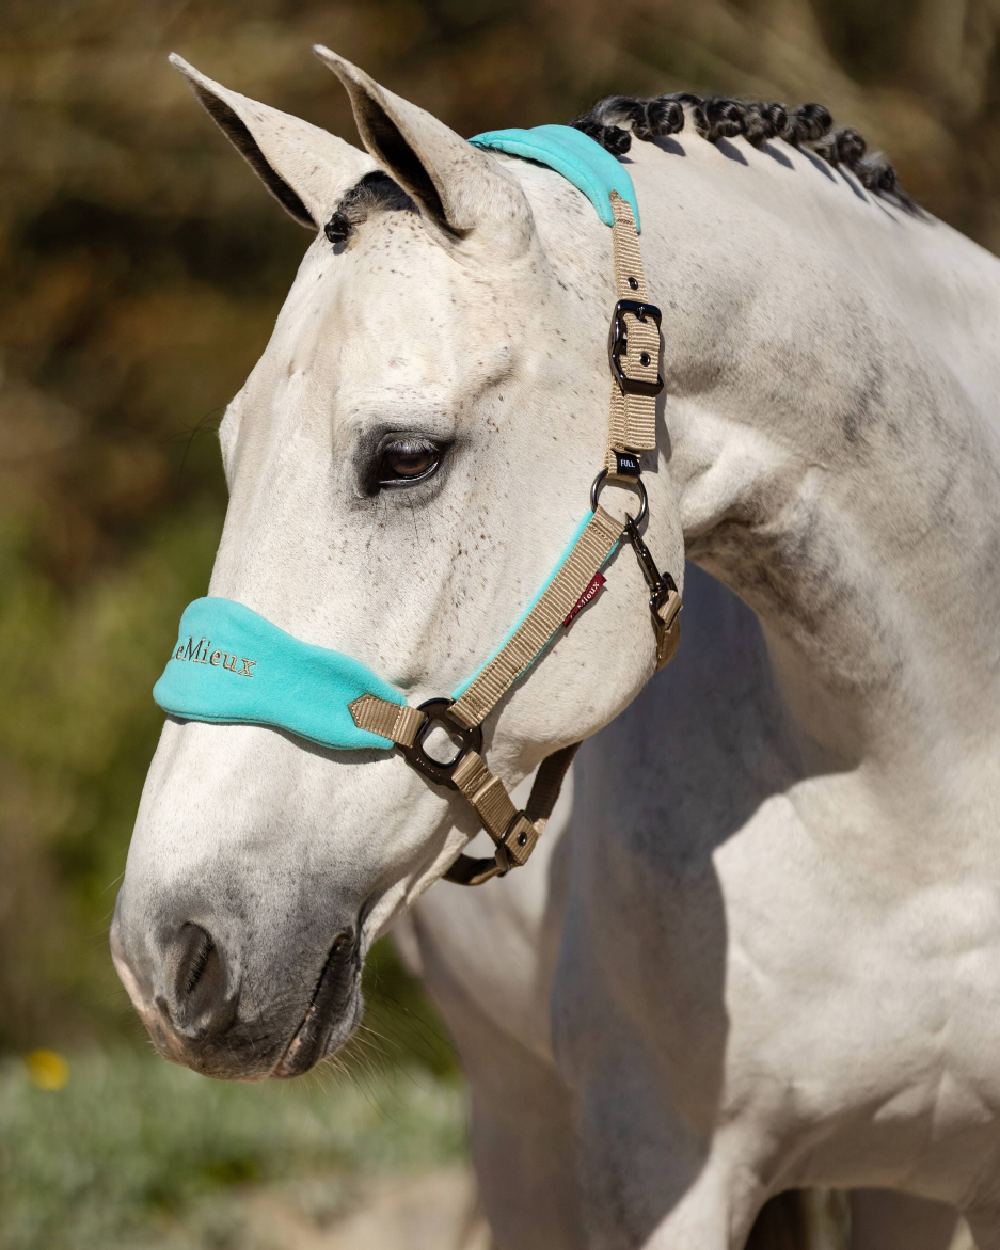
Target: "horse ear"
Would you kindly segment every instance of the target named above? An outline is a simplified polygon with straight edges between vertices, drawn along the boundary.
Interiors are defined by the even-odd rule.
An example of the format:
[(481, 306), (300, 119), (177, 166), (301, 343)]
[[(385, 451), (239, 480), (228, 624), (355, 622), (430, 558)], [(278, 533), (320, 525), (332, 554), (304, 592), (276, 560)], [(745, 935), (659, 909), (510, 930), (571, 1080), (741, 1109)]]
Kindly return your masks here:
[(381, 86), (357, 67), (319, 44), (313, 50), (333, 70), (348, 92), (362, 140), (369, 154), (413, 197), (425, 220), (452, 240), (484, 235), (493, 245), (501, 239), (509, 252), (519, 253), (526, 248), (534, 226), (531, 211), (520, 185), (490, 156), (475, 147), (432, 115)]
[(188, 79), (199, 100), (279, 202), (301, 224), (311, 229), (323, 228), (345, 192), (376, 167), (372, 159), (347, 142), (311, 124), (225, 88), (204, 75), (174, 53), (169, 59)]

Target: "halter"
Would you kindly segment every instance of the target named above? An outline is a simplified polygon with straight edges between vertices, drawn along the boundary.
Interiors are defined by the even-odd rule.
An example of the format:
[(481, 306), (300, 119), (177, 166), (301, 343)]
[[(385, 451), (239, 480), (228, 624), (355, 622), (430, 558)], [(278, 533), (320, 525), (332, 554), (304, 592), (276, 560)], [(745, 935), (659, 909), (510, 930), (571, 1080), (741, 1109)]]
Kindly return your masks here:
[[(482, 752), (482, 723), (592, 595), (597, 575), (624, 539), (632, 546), (648, 586), (658, 672), (673, 656), (679, 641), (680, 594), (670, 573), (660, 573), (639, 532), (648, 514), (648, 498), (641, 476), (640, 453), (655, 449), (655, 397), (660, 393), (661, 311), (650, 303), (638, 245), (639, 217), (632, 180), (626, 169), (594, 140), (569, 126), (549, 125), (527, 130), (494, 131), (471, 139), (474, 146), (534, 160), (558, 171), (588, 196), (603, 222), (611, 228), (617, 300), (612, 313), (608, 349), (611, 377), (608, 438), (603, 465), (591, 487), (590, 507), (548, 579), (491, 656), (448, 697), (434, 698), (416, 707), (407, 703), (405, 694), (352, 656), (298, 640), (239, 602), (214, 596), (195, 600), (182, 615), (178, 641), (154, 690), (155, 701), (169, 714), (183, 720), (267, 725), (335, 750), (398, 750), (407, 763), (431, 783), (456, 790), (471, 804), (496, 850), (491, 860), (461, 854), (444, 876), (463, 885), (476, 885), (526, 863), (538, 841), (579, 743), (555, 751), (540, 764), (525, 808), (516, 808), (503, 782), (489, 768)], [(638, 514), (617, 521), (599, 503), (608, 481), (632, 487), (639, 496)], [(452, 758), (442, 761), (426, 751), (426, 738), (435, 727), (443, 728), (457, 748)]]

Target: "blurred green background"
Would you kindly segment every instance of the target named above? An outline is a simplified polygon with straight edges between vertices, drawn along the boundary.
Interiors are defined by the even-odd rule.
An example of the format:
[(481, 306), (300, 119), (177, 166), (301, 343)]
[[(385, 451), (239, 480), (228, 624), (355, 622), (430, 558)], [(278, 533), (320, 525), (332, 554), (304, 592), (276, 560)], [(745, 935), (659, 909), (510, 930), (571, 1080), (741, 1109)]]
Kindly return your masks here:
[[(322, 40), (464, 132), (569, 119), (605, 92), (692, 89), (800, 102), (816, 98), (891, 154), (905, 187), (932, 210), (996, 251), (1000, 249), (1000, 4), (995, 0), (774, 0), (496, 2), (492, 0), (333, 0), (90, 0), (6, 1), (0, 55), (2, 338), (0, 342), (0, 1107), (0, 1248), (313, 1245), (361, 1200), (365, 1177), (404, 1174), (417, 1162), (444, 1166), (462, 1155), (461, 1091), (437, 1023), (388, 950), (379, 952), (373, 997), (380, 1055), (348, 1058), (355, 1082), (333, 1074), (280, 1089), (216, 1087), (151, 1058), (109, 965), (105, 933), (143, 777), (161, 721), (149, 695), (182, 605), (204, 591), (225, 503), (214, 429), (262, 348), (307, 238), (270, 200), (199, 108), (164, 54), (177, 49), (222, 82), (355, 139), (345, 96), (308, 47)], [(303, 1228), (276, 1232), (246, 1195), (278, 1191)]]

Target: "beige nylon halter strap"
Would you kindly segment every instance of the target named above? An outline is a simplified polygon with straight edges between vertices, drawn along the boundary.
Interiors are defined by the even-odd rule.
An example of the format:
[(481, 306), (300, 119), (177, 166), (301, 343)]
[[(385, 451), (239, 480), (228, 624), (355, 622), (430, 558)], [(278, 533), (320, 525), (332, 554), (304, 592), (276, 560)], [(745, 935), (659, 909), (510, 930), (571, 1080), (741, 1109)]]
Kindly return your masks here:
[[(661, 341), (659, 309), (650, 304), (633, 215), (628, 202), (612, 191), (614, 265), (617, 296), (609, 337), (609, 363), (612, 375), (608, 438), (603, 467), (592, 490), (592, 515), (556, 574), (514, 633), (455, 700), (432, 700), (418, 708), (393, 704), (367, 694), (348, 705), (355, 725), (394, 742), (412, 766), (432, 781), (458, 790), (473, 808), (495, 847), (494, 859), (478, 859), (462, 854), (445, 875), (451, 881), (474, 886), (524, 864), (537, 844), (579, 744), (575, 742), (549, 755), (540, 765), (525, 809), (518, 810), (502, 780), (490, 771), (483, 756), (480, 726), (559, 630), (617, 545), (625, 539), (632, 545), (649, 588), (658, 669), (672, 658), (679, 640), (680, 596), (670, 574), (660, 574), (639, 532), (648, 505), (640, 478), (640, 452), (656, 449), (655, 401), (664, 384), (658, 373)], [(616, 521), (597, 501), (606, 479), (638, 488), (642, 504), (639, 517)], [(423, 750), (424, 737), (439, 724), (461, 747), (451, 762), (440, 762)]]
[(480, 724), (531, 664), (561, 626), (621, 538), (623, 525), (598, 506), (568, 556), (536, 604), (504, 647), (490, 660), (456, 701), (452, 709), (454, 718), (466, 727)]
[(614, 269), (618, 300), (612, 322), (609, 349), (613, 377), (610, 403), (608, 448), (604, 466), (611, 475), (618, 469), (615, 453), (650, 451), (656, 448), (655, 417), (655, 399), (664, 384), (658, 374), (660, 351), (660, 313), (649, 302), (649, 294), (642, 264), (637, 234), (630, 204), (614, 191), (610, 197), (614, 220), (612, 232)]

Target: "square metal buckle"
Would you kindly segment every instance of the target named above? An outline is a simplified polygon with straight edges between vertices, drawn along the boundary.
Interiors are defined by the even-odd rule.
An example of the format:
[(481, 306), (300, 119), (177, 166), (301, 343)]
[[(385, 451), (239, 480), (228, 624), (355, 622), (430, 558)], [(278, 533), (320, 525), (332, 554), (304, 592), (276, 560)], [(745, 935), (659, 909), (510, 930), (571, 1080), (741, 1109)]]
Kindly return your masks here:
[[(482, 746), (482, 726), (466, 727), (453, 717), (450, 710), (455, 700), (448, 698), (434, 698), (418, 706), (425, 714), (426, 718), (417, 732), (412, 746), (398, 745), (398, 749), (411, 766), (432, 782), (453, 789), (458, 789), (453, 777), (460, 763), (472, 752), (480, 753)], [(443, 727), (456, 744), (456, 752), (452, 758), (442, 761), (428, 754), (424, 746), (424, 741), (433, 728), (439, 725)]]
[(609, 363), (614, 377), (623, 394), (659, 395), (665, 385), (662, 376), (658, 373), (655, 381), (633, 378), (626, 374), (622, 365), (622, 357), (628, 351), (628, 332), (625, 317), (630, 314), (643, 323), (651, 321), (655, 324), (662, 348), (662, 310), (658, 307), (646, 302), (629, 299), (619, 299), (615, 305), (610, 326), (608, 347)]

